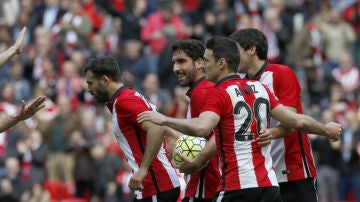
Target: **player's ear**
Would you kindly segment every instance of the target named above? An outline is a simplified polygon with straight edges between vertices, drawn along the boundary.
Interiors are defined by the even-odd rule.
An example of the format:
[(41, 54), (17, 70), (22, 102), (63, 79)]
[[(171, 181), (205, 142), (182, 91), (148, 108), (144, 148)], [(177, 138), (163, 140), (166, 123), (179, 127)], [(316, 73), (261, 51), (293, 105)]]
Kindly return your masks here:
[(195, 65), (196, 69), (203, 69), (204, 65), (204, 59), (202, 58), (197, 58), (195, 61)]
[(227, 63), (226, 64), (226, 60), (224, 58), (220, 58), (217, 62), (217, 64), (218, 64), (220, 69), (223, 69)]
[(248, 55), (254, 55), (256, 51), (256, 46), (253, 46), (247, 50), (246, 51)]
[(105, 75), (101, 77), (101, 81), (100, 82), (105, 86), (107, 86), (110, 82), (110, 78), (107, 76)]

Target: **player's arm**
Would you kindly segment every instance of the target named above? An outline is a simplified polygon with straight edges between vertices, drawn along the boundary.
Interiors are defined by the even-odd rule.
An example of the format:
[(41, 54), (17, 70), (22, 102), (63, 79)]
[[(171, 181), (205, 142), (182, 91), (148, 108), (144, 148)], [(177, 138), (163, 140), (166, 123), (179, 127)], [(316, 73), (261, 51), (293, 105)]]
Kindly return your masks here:
[(338, 141), (343, 130), (341, 125), (333, 122), (328, 123), (324, 125), (309, 116), (297, 113), (280, 104), (271, 110), (271, 115), (276, 119), (286, 126), (292, 128), (305, 132), (324, 136), (334, 141)]
[(19, 34), (14, 44), (9, 48), (0, 54), (0, 67), (1, 67), (10, 59), (15, 55), (21, 54), (23, 46), (23, 40), (26, 32), (26, 28), (25, 26)]
[(206, 137), (217, 124), (221, 118), (215, 113), (210, 111), (206, 111), (201, 113), (198, 118), (184, 119), (173, 118), (165, 116), (158, 112), (152, 111), (146, 111), (139, 114), (138, 119), (139, 122), (150, 121), (158, 125), (167, 126), (185, 134), (202, 137)]
[(172, 157), (173, 147), (174, 149), (175, 143), (179, 138), (180, 138), (182, 134), (175, 130), (171, 128), (167, 127), (166, 128), (164, 135), (165, 135), (167, 151), (168, 151), (170, 157)]
[(212, 157), (216, 155), (216, 148), (215, 137), (214, 134), (206, 144), (205, 148), (193, 159), (192, 160), (182, 155), (181, 153), (177, 152), (181, 159), (182, 160), (180, 164), (175, 166), (179, 169), (180, 172), (188, 174), (191, 174), (195, 172), (204, 168)]
[(13, 116), (8, 115), (4, 115), (6, 116), (0, 120), (0, 132), (2, 132), (12, 127), (19, 122), (29, 118), (34, 115), (34, 114), (45, 106), (44, 103), (46, 99), (46, 97), (44, 96), (40, 96), (27, 105), (26, 106), (25, 101), (23, 101), (21, 106), (19, 112)]
[(143, 190), (143, 187), (141, 183), (146, 176), (150, 167), (151, 164), (157, 155), (161, 146), (163, 142), (165, 127), (162, 127), (154, 124), (148, 121), (144, 121), (141, 126), (143, 130), (147, 131), (146, 140), (146, 147), (144, 153), (143, 158), (138, 171), (132, 176), (129, 182), (129, 188), (132, 190)]

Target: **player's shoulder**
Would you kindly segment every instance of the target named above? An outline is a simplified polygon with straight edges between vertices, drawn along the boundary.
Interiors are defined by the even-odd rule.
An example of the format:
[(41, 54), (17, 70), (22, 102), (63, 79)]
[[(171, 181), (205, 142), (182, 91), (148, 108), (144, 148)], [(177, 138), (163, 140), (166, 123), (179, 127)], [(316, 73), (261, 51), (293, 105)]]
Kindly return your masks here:
[(288, 66), (283, 64), (269, 64), (267, 68), (266, 67), (266, 71), (270, 71), (276, 74), (294, 74), (294, 72), (291, 68), (291, 67)]
[(267, 71), (271, 71), (276, 73), (277, 72), (294, 72), (288, 65), (280, 64), (269, 64), (266, 69)]

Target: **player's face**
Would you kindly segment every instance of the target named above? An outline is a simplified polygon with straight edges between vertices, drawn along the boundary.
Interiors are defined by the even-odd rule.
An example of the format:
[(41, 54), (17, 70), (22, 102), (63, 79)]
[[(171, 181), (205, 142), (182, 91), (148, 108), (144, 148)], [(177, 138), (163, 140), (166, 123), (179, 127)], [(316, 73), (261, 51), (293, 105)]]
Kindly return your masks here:
[(196, 80), (196, 75), (197, 73), (194, 61), (182, 51), (180, 50), (174, 52), (172, 57), (173, 67), (173, 71), (177, 77), (179, 84), (184, 87), (191, 86)]
[(206, 79), (213, 82), (217, 82), (218, 74), (217, 67), (217, 63), (213, 55), (213, 51), (210, 49), (205, 49), (204, 56), (206, 72)]
[(110, 98), (106, 90), (105, 91), (105, 87), (101, 82), (101, 80), (95, 78), (92, 72), (91, 71), (87, 71), (85, 75), (86, 79), (86, 82), (88, 86), (88, 91), (89, 91), (91, 95), (93, 95), (96, 100), (100, 103), (108, 102)]
[(248, 67), (250, 63), (251, 57), (249, 50), (246, 51), (245, 49), (240, 46), (238, 46), (240, 54), (240, 63), (238, 68), (238, 72), (241, 73), (247, 73), (249, 67)]

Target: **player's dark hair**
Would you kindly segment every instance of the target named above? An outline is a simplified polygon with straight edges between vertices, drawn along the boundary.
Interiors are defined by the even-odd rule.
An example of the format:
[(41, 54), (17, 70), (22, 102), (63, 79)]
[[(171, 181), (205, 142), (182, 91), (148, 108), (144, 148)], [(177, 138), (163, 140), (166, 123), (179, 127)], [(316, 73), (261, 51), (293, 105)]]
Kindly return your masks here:
[(228, 38), (220, 36), (216, 36), (209, 39), (206, 44), (206, 49), (209, 49), (213, 51), (213, 56), (214, 54), (215, 61), (217, 61), (221, 58), (225, 59), (227, 63), (227, 67), (229, 72), (237, 72), (238, 67), (240, 62), (239, 51), (235, 41), (232, 40)]
[(268, 49), (268, 45), (266, 37), (262, 32), (257, 29), (253, 28), (244, 28), (246, 29), (241, 29), (235, 32), (230, 35), (230, 38), (236, 41), (245, 51), (250, 49), (250, 48), (255, 46), (256, 48), (256, 53), (261, 60), (266, 60), (267, 58)]
[(203, 55), (205, 50), (205, 48), (202, 42), (199, 41), (194, 39), (190, 39), (186, 40), (179, 40), (172, 43), (170, 47), (171, 53), (174, 54), (174, 52), (182, 50), (180, 51), (182, 51), (189, 57), (194, 61), (199, 58), (203, 59)]
[(113, 57), (109, 56), (103, 56), (105, 57), (100, 57), (92, 59), (85, 65), (84, 69), (84, 73), (88, 72), (86, 71), (91, 71), (94, 75), (95, 78), (99, 79), (103, 76), (107, 76), (108, 77), (112, 80), (116, 82), (120, 82), (121, 80), (120, 68), (117, 62)]

